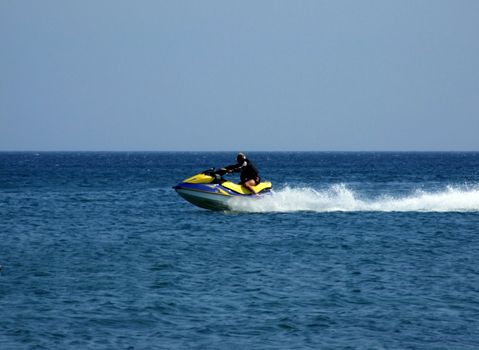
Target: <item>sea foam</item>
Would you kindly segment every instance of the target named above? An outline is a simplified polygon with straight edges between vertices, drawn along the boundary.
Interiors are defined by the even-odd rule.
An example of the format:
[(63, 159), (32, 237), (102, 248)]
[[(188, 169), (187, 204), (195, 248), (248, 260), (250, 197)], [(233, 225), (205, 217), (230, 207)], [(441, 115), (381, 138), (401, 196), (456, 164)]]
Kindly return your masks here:
[(324, 190), (319, 190), (312, 188), (302, 188), (286, 187), (261, 198), (233, 198), (229, 203), (232, 210), (243, 212), (292, 212), (297, 211), (330, 212), (338, 211), (345, 212), (365, 211), (386, 212), (462, 212), (479, 211), (479, 187), (467, 189), (450, 186), (441, 191), (433, 192), (418, 190), (406, 196), (380, 195), (373, 198), (364, 198), (344, 184), (338, 184)]

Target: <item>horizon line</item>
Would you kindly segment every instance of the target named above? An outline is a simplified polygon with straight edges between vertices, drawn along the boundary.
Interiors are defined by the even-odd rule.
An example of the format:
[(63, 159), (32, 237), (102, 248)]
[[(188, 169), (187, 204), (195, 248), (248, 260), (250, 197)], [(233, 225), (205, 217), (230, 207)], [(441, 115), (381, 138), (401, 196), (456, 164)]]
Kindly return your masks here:
[(478, 153), (479, 150), (71, 150), (65, 149), (67, 150), (0, 150), (0, 153), (233, 153), (237, 152), (254, 153), (334, 153)]

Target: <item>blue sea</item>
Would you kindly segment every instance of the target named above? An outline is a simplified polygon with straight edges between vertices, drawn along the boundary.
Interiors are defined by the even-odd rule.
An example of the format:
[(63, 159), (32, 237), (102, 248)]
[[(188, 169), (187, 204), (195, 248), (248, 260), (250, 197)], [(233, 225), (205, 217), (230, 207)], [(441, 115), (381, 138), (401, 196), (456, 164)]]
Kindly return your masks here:
[(195, 207), (177, 195), (171, 186), (201, 171), (234, 163), (236, 153), (210, 153), (2, 152), (0, 158), (0, 350), (11, 349), (461, 349), (479, 349), (479, 153), (248, 153), (259, 169), (263, 179), (273, 181), (274, 193), (263, 199), (234, 201), (231, 211), (215, 212)]

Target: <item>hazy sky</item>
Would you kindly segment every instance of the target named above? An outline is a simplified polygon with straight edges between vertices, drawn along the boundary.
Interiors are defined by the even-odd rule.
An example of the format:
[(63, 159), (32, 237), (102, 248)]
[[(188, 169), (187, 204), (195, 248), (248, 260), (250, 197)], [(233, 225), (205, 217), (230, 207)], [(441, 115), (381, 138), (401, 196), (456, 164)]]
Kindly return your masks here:
[(479, 150), (479, 0), (319, 1), (108, 1), (104, 0), (74, 1), (0, 0), (0, 150), (358, 150)]

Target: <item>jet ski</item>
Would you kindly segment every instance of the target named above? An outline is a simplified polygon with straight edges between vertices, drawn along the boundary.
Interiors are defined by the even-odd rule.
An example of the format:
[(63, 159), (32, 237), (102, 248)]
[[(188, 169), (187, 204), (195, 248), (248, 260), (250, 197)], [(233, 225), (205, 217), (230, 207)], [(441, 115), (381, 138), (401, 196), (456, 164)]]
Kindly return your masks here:
[(223, 169), (218, 170), (210, 169), (182, 181), (177, 185), (173, 187), (179, 195), (189, 202), (199, 207), (212, 210), (229, 210), (228, 202), (233, 198), (242, 197), (246, 197), (255, 198), (263, 196), (269, 192), (272, 188), (272, 182), (262, 182), (254, 187), (258, 196), (254, 196), (245, 186), (224, 179), (223, 176), (227, 172)]

